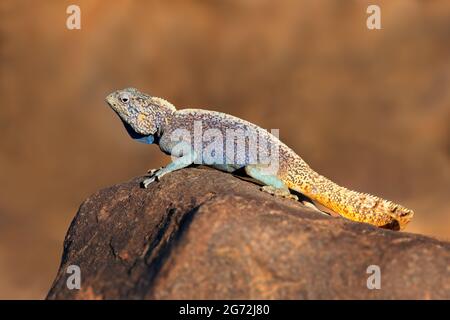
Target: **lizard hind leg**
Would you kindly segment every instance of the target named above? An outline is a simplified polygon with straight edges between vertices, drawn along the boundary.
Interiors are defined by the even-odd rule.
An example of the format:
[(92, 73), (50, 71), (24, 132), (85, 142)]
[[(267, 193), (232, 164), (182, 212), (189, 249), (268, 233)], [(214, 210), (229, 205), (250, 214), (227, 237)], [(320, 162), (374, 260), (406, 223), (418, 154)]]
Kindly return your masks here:
[[(263, 171), (264, 167), (260, 165), (246, 165), (245, 168), (245, 172), (251, 177), (255, 179), (264, 184), (265, 185), (261, 187), (261, 191), (263, 191), (273, 195), (294, 200), (299, 201), (299, 198), (295, 195), (291, 193), (288, 187), (280, 178), (275, 175), (269, 174)], [(329, 215), (317, 208), (311, 200), (306, 199), (301, 201), (302, 204), (307, 207), (322, 214)]]
[(276, 175), (268, 174), (263, 171), (263, 167), (256, 165), (246, 165), (245, 168), (245, 172), (251, 177), (265, 185), (261, 187), (261, 190), (270, 194), (281, 197), (296, 200), (298, 200), (298, 196), (291, 194), (289, 189)]

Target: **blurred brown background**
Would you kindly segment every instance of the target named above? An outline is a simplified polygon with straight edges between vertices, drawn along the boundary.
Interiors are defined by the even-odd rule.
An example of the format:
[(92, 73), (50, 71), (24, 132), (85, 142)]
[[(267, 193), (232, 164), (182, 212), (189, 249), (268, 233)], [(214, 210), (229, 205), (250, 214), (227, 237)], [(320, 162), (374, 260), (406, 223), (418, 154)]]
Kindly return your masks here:
[[(90, 194), (103, 187), (129, 179), (168, 161), (157, 148), (135, 143), (127, 135), (118, 119), (104, 102), (104, 97), (113, 90), (131, 86), (167, 99), (176, 105), (214, 109), (245, 118), (265, 128), (280, 128), (280, 138), (299, 153), (313, 168), (345, 186), (391, 199), (415, 210), (416, 216), (407, 230), (450, 240), (450, 128), (450, 1), (403, 0), (377, 1), (136, 1), (4, 1), (0, 1), (0, 98), (0, 298), (44, 298), (59, 265), (64, 235), (80, 203)], [(379, 4), (382, 11), (382, 30), (369, 31), (366, 27), (366, 9), (369, 4)], [(77, 3), (81, 8), (82, 30), (66, 30), (66, 7)]]

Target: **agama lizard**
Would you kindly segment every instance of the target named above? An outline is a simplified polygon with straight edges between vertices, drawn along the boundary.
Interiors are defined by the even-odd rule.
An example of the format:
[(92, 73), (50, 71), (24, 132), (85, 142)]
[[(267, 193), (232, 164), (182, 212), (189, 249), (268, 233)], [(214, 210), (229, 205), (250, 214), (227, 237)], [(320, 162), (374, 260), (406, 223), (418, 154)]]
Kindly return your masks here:
[[(394, 203), (369, 194), (356, 192), (340, 186), (316, 172), (296, 153), (272, 134), (256, 125), (236, 117), (223, 113), (198, 109), (186, 109), (178, 110), (166, 100), (148, 95), (133, 88), (128, 88), (114, 92), (107, 96), (106, 101), (121, 119), (131, 137), (136, 140), (149, 144), (158, 144), (162, 151), (172, 156), (172, 162), (166, 166), (149, 172), (151, 176), (143, 181), (145, 189), (152, 183), (159, 180), (166, 174), (183, 168), (195, 163), (202, 163), (230, 173), (243, 167), (246, 174), (263, 184), (262, 190), (275, 195), (295, 199), (290, 190), (298, 192), (328, 208), (346, 218), (355, 221), (368, 223), (379, 227), (397, 230), (403, 229), (413, 216), (413, 211)], [(217, 147), (214, 152), (224, 161), (212, 161), (202, 158), (203, 151), (209, 147), (212, 141), (203, 138), (200, 143), (201, 150), (196, 149), (192, 140), (180, 138), (179, 131), (191, 133), (198, 129), (208, 131), (215, 130), (216, 134), (226, 136), (230, 130), (244, 133), (249, 137), (257, 136), (270, 146), (277, 148), (278, 158), (278, 169), (268, 175), (266, 163), (258, 162), (261, 154), (267, 157), (267, 150), (258, 145), (256, 150), (259, 154), (256, 158), (248, 156), (248, 152), (237, 162), (238, 148), (234, 139), (230, 144), (235, 147), (235, 153), (230, 157), (228, 153), (224, 158)]]

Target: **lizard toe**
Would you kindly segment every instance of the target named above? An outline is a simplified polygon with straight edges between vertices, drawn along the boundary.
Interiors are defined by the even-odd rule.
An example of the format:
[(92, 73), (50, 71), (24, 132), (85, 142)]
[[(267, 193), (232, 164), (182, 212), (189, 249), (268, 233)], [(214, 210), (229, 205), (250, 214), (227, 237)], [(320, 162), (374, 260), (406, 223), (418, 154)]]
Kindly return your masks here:
[(159, 180), (156, 176), (152, 176), (154, 177), (146, 178), (146, 179), (142, 181), (142, 185), (144, 188), (148, 188), (149, 185), (154, 182)]

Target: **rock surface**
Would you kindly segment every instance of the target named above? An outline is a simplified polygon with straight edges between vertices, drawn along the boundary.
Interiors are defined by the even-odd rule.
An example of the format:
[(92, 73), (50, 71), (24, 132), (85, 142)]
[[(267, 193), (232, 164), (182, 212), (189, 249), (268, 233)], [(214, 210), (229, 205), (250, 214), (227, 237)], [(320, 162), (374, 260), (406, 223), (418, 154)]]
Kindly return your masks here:
[[(199, 167), (182, 170), (169, 174), (146, 190), (140, 187), (142, 177), (102, 190), (88, 198), (81, 206), (69, 229), (65, 240), (62, 261), (54, 283), (48, 294), (48, 299), (336, 299), (397, 299), (450, 298), (450, 244), (419, 235), (386, 230), (317, 213), (295, 201), (276, 198), (259, 190), (259, 186), (242, 178), (207, 168)], [(68, 265), (79, 265), (81, 272), (81, 290), (69, 290), (65, 283), (70, 275), (66, 272)], [(373, 274), (366, 271), (370, 265), (379, 265), (381, 273), (381, 289), (368, 290), (367, 279)]]

